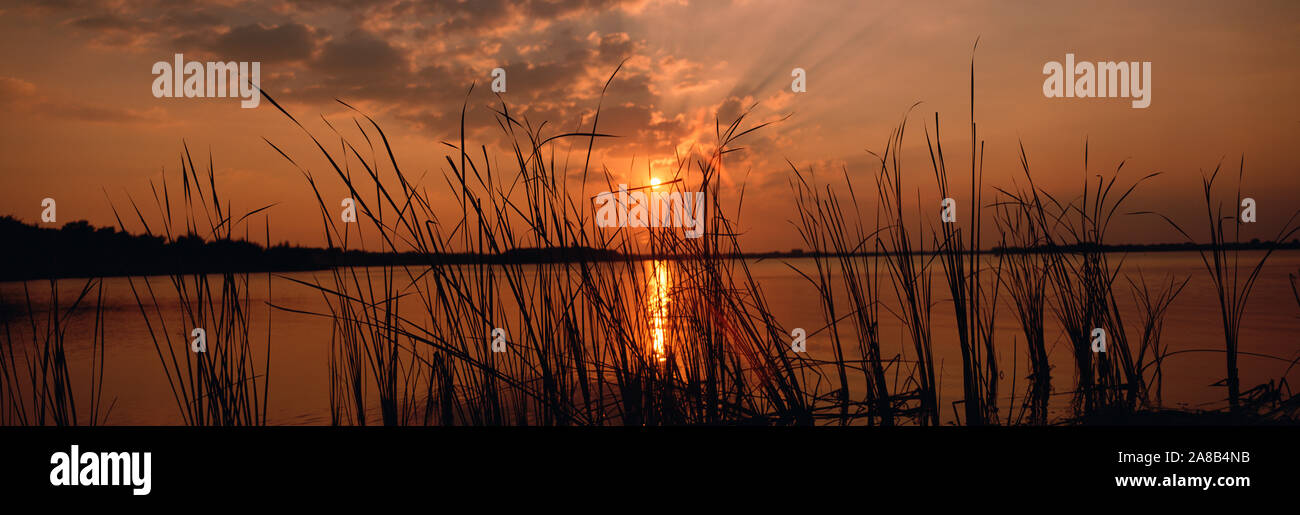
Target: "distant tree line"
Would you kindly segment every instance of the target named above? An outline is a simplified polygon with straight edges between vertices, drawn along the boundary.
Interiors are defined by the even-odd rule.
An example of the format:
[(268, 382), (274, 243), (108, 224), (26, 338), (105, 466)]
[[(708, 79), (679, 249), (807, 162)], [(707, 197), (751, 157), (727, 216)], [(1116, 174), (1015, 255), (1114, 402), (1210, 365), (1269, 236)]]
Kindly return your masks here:
[[(268, 247), (245, 240), (206, 240), (199, 235), (189, 234), (167, 238), (155, 235), (135, 235), (109, 227), (97, 228), (85, 221), (70, 222), (59, 228), (43, 227), (22, 222), (10, 216), (0, 217), (0, 280), (20, 280), (67, 277), (96, 277), (185, 273), (257, 272), (317, 270), (340, 266), (374, 266), (391, 265), (539, 263), (579, 261), (608, 261), (624, 259), (674, 259), (674, 256), (645, 254), (628, 256), (612, 250), (581, 247), (513, 249), (499, 254), (452, 253), (433, 255), (414, 253), (387, 253), (292, 246), (284, 243)], [(1202, 247), (1191, 243), (1167, 243), (1163, 244), (1121, 244), (1103, 246), (1104, 251), (1135, 252), (1189, 251)], [(1300, 249), (1300, 240), (1277, 243), (1257, 240), (1226, 245), (1230, 248), (1251, 249), (1281, 248)], [(764, 258), (790, 258), (815, 257), (817, 253), (794, 249), (788, 252), (747, 253), (739, 257)], [(1046, 249), (993, 247), (985, 253), (1014, 253), (1039, 252)], [(1074, 245), (1063, 249), (1072, 252), (1091, 250)]]
[(0, 280), (20, 280), (67, 277), (95, 277), (184, 273), (258, 272), (316, 270), (339, 266), (422, 265), (434, 263), (462, 264), (473, 263), (531, 263), (585, 260), (611, 260), (619, 257), (618, 252), (584, 248), (518, 249), (495, 255), (459, 254), (424, 255), (416, 253), (385, 253), (292, 246), (284, 243), (268, 247), (245, 240), (207, 240), (195, 234), (177, 235), (170, 239), (155, 235), (135, 235), (109, 227), (96, 228), (85, 221), (69, 222), (61, 228), (43, 227), (24, 223), (10, 216), (0, 217), (0, 239), (4, 250), (0, 252)]

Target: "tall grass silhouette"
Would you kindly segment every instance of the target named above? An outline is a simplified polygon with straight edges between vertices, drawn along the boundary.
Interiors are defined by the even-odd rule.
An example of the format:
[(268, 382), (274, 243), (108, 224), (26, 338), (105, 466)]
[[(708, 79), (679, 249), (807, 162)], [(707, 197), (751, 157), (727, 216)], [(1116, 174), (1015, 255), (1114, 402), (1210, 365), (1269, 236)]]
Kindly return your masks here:
[[(330, 362), (334, 423), (366, 423), (369, 403), (362, 392), (375, 388), (382, 424), (572, 424), (807, 423), (829, 414), (817, 409), (818, 393), (807, 388), (805, 369), (788, 351), (784, 329), (777, 324), (740, 251), (730, 220), (720, 206), (719, 170), (738, 140), (766, 124), (744, 127), (745, 115), (716, 130), (716, 147), (679, 160), (675, 177), (659, 187), (710, 193), (703, 238), (688, 238), (671, 228), (650, 229), (644, 236), (626, 229), (604, 232), (593, 227), (585, 186), (575, 189), (563, 179), (572, 171), (557, 163), (555, 145), (566, 142), (587, 143), (582, 177), (601, 177), (613, 189), (611, 173), (590, 165), (591, 148), (600, 137), (598, 108), (589, 130), (548, 135), (525, 118), (516, 118), (503, 100), (495, 114), (511, 157), (501, 170), (482, 144), (472, 152), (462, 130), (460, 141), (443, 143), (452, 150), (444, 176), (459, 216), (441, 219), (426, 184), (404, 172), (379, 124), (353, 108), (362, 145), (329, 126), (341, 147), (333, 152), (268, 94), (267, 100), (304, 131), (358, 207), (359, 224), (336, 223), (334, 202), (326, 202), (317, 176), (274, 143), (267, 142), (301, 173), (316, 195), (329, 245), (341, 249), (368, 241), (386, 252), (413, 252), (427, 261), (419, 264), (333, 270), (330, 281), (297, 281), (325, 295), (330, 312), (305, 313), (334, 320), (336, 352)], [(561, 254), (591, 249), (618, 251), (619, 259), (595, 261), (565, 259), (533, 265), (512, 262), (448, 264), (441, 257), (457, 251), (490, 256), (528, 248), (554, 249)], [(629, 285), (648, 285), (659, 277), (671, 277), (671, 302), (655, 301), (653, 292)], [(655, 337), (671, 339), (663, 355), (656, 354)], [(505, 352), (491, 352), (491, 342), (504, 336)], [(658, 259), (648, 264), (640, 258), (648, 249)]]
[[(104, 322), (103, 280), (91, 279), (84, 282), (72, 302), (65, 306), (60, 300), (58, 279), (48, 279), (48, 304), (44, 306), (34, 302), (29, 284), (23, 284), (23, 306), (27, 324), (26, 328), (15, 327), (9, 317), (0, 317), (4, 337), (0, 351), (0, 425), (55, 425), (59, 426), (98, 425), (106, 423), (116, 400), (104, 406), (104, 389), (106, 329)], [(82, 311), (91, 316), (90, 346), (90, 363), (84, 380), (75, 379), (76, 370), (69, 366), (68, 331), (74, 320)], [(78, 382), (84, 382), (84, 396), (78, 386)], [(0, 305), (6, 301), (0, 295)]]
[[(188, 425), (261, 425), (266, 423), (271, 349), (269, 322), (265, 346), (259, 357), (255, 351), (251, 320), (253, 307), (249, 273), (236, 273), (232, 265), (215, 274), (178, 261), (165, 277), (128, 277), (129, 286), (163, 369), (183, 422)], [(160, 185), (150, 182), (158, 218), (152, 227), (133, 197), (127, 199), (146, 235), (163, 237), (166, 243), (206, 241), (233, 241), (236, 235), (247, 241), (252, 231), (247, 218), (271, 207), (265, 206), (237, 216), (224, 202), (217, 187), (215, 168), (211, 156), (201, 176), (186, 145), (181, 159), (179, 192), (172, 192), (164, 173)], [(206, 333), (206, 350), (197, 353), (190, 343), (199, 328)], [(120, 229), (128, 228), (116, 206), (112, 207)], [(167, 300), (173, 294), (178, 301), (174, 310)], [(269, 217), (264, 231), (269, 244)], [(181, 197), (174, 202), (172, 196), (177, 193)]]
[[(616, 175), (593, 158), (601, 141), (600, 106), (619, 69), (606, 80), (592, 117), (567, 133), (519, 115), (499, 95), (490, 112), (498, 130), (493, 141), (474, 142), (466, 129), (473, 86), (465, 93), (456, 140), (440, 142), (448, 152), (441, 175), (406, 169), (379, 123), (340, 99), (350, 122), (313, 131), (268, 93), (262, 97), (305, 135), (310, 155), (297, 155), (281, 142), (265, 143), (301, 176), (315, 201), (326, 246), (340, 261), (319, 273), (267, 276), (268, 324), (273, 310), (328, 323), (330, 339), (318, 343), (326, 358), (329, 419), (333, 425), (883, 425), (1104, 423), (1163, 409), (1165, 371), (1178, 351), (1162, 339), (1165, 318), (1191, 277), (1149, 278), (1126, 271), (1125, 255), (1109, 250), (1107, 233), (1116, 217), (1147, 213), (1129, 208), (1133, 193), (1159, 173), (1129, 178), (1121, 161), (1111, 173), (1094, 173), (1085, 140), (1079, 192), (1050, 192), (1036, 182), (1024, 144), (1019, 146), (1020, 170), (1009, 187), (987, 186), (975, 110), (975, 66), (971, 57), (969, 182), (948, 168), (937, 112), (923, 131), (929, 170), (906, 167), (902, 156), (910, 108), (867, 168), (826, 175), (789, 161), (792, 223), (809, 254), (786, 265), (808, 283), (821, 320), (805, 333), (815, 348), (798, 353), (741, 246), (739, 217), (746, 195), (723, 176), (745, 139), (777, 122), (754, 123), (752, 106), (729, 121), (715, 120), (713, 140), (678, 156), (670, 177), (634, 190), (706, 193), (704, 233), (693, 239), (678, 227), (603, 228), (594, 219), (596, 190), (616, 191)], [(184, 424), (254, 425), (267, 423), (272, 346), (269, 326), (264, 348), (254, 333), (251, 275), (229, 267), (212, 272), (180, 261), (162, 275), (127, 279)], [(0, 411), (6, 424), (102, 423), (104, 331), (97, 301), (88, 417), (80, 416), (62, 339), (68, 317), (54, 297), (41, 330), (29, 297), (30, 341), (20, 346), (7, 318), (0, 358)], [(1241, 268), (1240, 220), (1230, 225), (1212, 196), (1218, 169), (1203, 181), (1211, 247), (1200, 255), (1217, 294), (1224, 327), (1225, 380), (1231, 414), (1293, 419), (1297, 402), (1283, 379), (1242, 390), (1237, 362), (1246, 302), (1272, 250)], [(123, 212), (169, 244), (252, 238), (254, 217), (272, 206), (237, 214), (218, 189), (213, 162), (196, 168), (187, 145), (180, 162), (178, 188), (167, 173), (152, 188), (156, 216), (130, 199), (130, 211), (113, 209), (124, 231)], [(952, 342), (961, 356), (959, 388), (948, 420), (937, 347)], [(272, 278), (307, 288), (322, 299), (318, 309), (288, 304), (271, 295)], [(1074, 374), (1054, 369), (1051, 335), (1060, 335)], [(949, 224), (935, 210), (945, 198), (960, 198), (966, 208)], [(357, 250), (399, 257), (365, 267), (347, 264)], [(102, 296), (102, 282), (91, 281), (69, 310)], [(950, 301), (954, 335), (942, 334), (934, 319)], [(207, 330), (207, 353), (188, 349), (192, 328)], [(340, 219), (339, 191), (354, 203), (356, 222)], [(997, 332), (998, 309), (1008, 309), (1016, 330)], [(1280, 242), (1300, 232), (1294, 215), (1272, 241)], [(1093, 352), (1091, 337), (1096, 328), (1106, 333), (1106, 352)], [(880, 331), (889, 316), (902, 326), (897, 336)], [(938, 197), (920, 196), (931, 176)], [(1126, 294), (1137, 310), (1120, 308)]]
[[(1226, 378), (1218, 385), (1226, 387), (1229, 406), (1234, 411), (1242, 408), (1242, 395), (1238, 362), (1240, 354), (1240, 332), (1248, 300), (1257, 283), (1264, 266), (1276, 249), (1270, 247), (1252, 261), (1243, 250), (1230, 244), (1239, 243), (1244, 221), (1234, 213), (1244, 203), (1241, 189), (1245, 176), (1245, 160), (1243, 155), (1239, 165), (1234, 201), (1225, 214), (1224, 203), (1216, 197), (1215, 183), (1222, 168), (1222, 163), (1216, 166), (1213, 172), (1201, 180), (1210, 249), (1200, 251), (1199, 255), (1213, 285), (1220, 313), (1224, 339)], [(1295, 210), (1270, 241), (1275, 243), (1290, 239), (1300, 232), (1300, 210)], [(1195, 241), (1182, 227), (1167, 216), (1159, 215), (1189, 241)]]
[[(1046, 339), (1050, 311), (1069, 345), (1075, 382), (1068, 390), (1075, 421), (1100, 421), (1160, 405), (1167, 345), (1160, 342), (1164, 317), (1188, 279), (1171, 277), (1156, 287), (1124, 273), (1124, 257), (1107, 251), (1107, 230), (1115, 216), (1142, 213), (1124, 210), (1133, 193), (1158, 172), (1125, 181), (1122, 161), (1111, 174), (1092, 176), (1084, 144), (1082, 192), (1073, 198), (1052, 194), (1036, 184), (1023, 146), (1019, 149), (1025, 184), (993, 189), (997, 196), (986, 204), (982, 146), (974, 119), (974, 65), (971, 61), (971, 161), (968, 206), (959, 222), (932, 224), (920, 201), (914, 217), (905, 208), (908, 191), (901, 153), (907, 118), (892, 132), (873, 174), (875, 198), (860, 196), (847, 169), (842, 172), (847, 189), (838, 191), (790, 162), (795, 227), (811, 253), (805, 267), (789, 265), (811, 285), (825, 322), (808, 335), (829, 342), (825, 354), (795, 353), (742, 255), (733, 217), (725, 212), (719, 172), (740, 139), (768, 124), (744, 125), (749, 111), (715, 130), (715, 146), (680, 156), (672, 177), (652, 188), (709, 192), (704, 238), (687, 238), (676, 228), (602, 230), (593, 223), (591, 178), (615, 190), (613, 173), (591, 162), (597, 141), (614, 136), (600, 132), (598, 104), (589, 127), (560, 133), (513, 114), (503, 98), (493, 110), (507, 158), (504, 164), (490, 156), (487, 145), (466, 141), (467, 93), (458, 141), (442, 142), (450, 151), (442, 178), (450, 204), (435, 194), (439, 181), (405, 172), (379, 123), (346, 103), (354, 121), (346, 130), (324, 121), (329, 138), (315, 135), (269, 94), (267, 100), (303, 132), (328, 168), (322, 175), (269, 139), (267, 143), (301, 174), (315, 197), (328, 246), (342, 252), (361, 249), (417, 256), (417, 262), (367, 267), (336, 267), (314, 281), (280, 276), (319, 292), (328, 310), (281, 309), (329, 320), (334, 330), (329, 349), (331, 422), (336, 424), (557, 425), (741, 423), (782, 424), (939, 424), (940, 414), (933, 327), (934, 273), (942, 272), (953, 309), (962, 364), (959, 424), (1050, 424), (1053, 372)], [(953, 194), (937, 116), (924, 135), (940, 199)], [(886, 299), (905, 328), (905, 354), (886, 355), (893, 343), (878, 331)], [(1009, 339), (1027, 367), (1023, 388), (999, 366)], [(342, 223), (334, 200), (325, 199), (340, 184), (357, 206), (358, 223)], [(1009, 307), (1021, 330), (1012, 337), (995, 335), (994, 321), (1001, 303)], [(491, 258), (530, 249), (545, 249), (553, 259), (534, 264)], [(986, 209), (1000, 250), (983, 249)], [(1093, 352), (1091, 337), (1096, 328), (1106, 332), (1106, 352)], [(1119, 305), (1125, 286), (1140, 310), (1128, 314)], [(483, 256), (481, 263), (454, 263), (445, 257), (458, 253)], [(573, 149), (586, 146), (580, 170), (570, 166)], [(492, 352), (492, 342), (505, 338), (504, 352)]]

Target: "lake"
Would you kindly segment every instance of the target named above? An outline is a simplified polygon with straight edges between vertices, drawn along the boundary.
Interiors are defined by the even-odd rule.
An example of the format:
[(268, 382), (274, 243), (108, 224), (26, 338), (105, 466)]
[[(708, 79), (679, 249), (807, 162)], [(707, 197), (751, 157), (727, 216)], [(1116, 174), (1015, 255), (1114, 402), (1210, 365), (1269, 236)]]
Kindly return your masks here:
[[(290, 280), (331, 284), (330, 271), (279, 274), (250, 274), (251, 334), (259, 355), (266, 345), (268, 322), (271, 353), (268, 422), (272, 424), (307, 425), (330, 423), (328, 358), (333, 326), (329, 319), (271, 308), (266, 302), (299, 311), (330, 312), (320, 291)], [(104, 315), (106, 334), (105, 404), (114, 402), (108, 423), (118, 425), (169, 425), (183, 422), (160, 361), (126, 277), (105, 279)], [(1239, 364), (1243, 390), (1260, 383), (1287, 379), (1291, 384), (1300, 379), (1300, 367), (1292, 368), (1289, 362), (1300, 355), (1300, 312), (1287, 275), (1300, 272), (1300, 252), (1280, 251), (1270, 258), (1249, 300), (1242, 325)], [(1192, 278), (1167, 313), (1162, 341), (1170, 351), (1221, 350), (1225, 343), (1215, 291), (1196, 252), (1132, 253), (1124, 257), (1124, 272), (1135, 278), (1139, 269), (1154, 284), (1168, 276)], [(826, 324), (815, 289), (789, 265), (808, 271), (814, 262), (810, 258), (751, 260), (749, 266), (782, 328), (801, 328), (811, 335)], [(1189, 352), (1168, 357), (1163, 368), (1163, 406), (1204, 409), (1226, 406), (1226, 388), (1211, 386), (1226, 375), (1222, 352)], [(952, 307), (941, 270), (936, 267), (933, 288), (933, 346), (942, 422), (952, 422), (956, 415), (952, 404), (961, 395), (961, 359)], [(1004, 292), (999, 301), (996, 322), (999, 367), (1004, 373), (999, 383), (1000, 413), (1004, 418), (1015, 394), (1017, 407), (1025, 391), (1026, 353), (1018, 322)], [(661, 356), (673, 341), (672, 328), (662, 317), (674, 294), (674, 277), (661, 262), (647, 262), (648, 322), (644, 327), (654, 354)], [(8, 323), (8, 341), (29, 342), (31, 330), (25, 311), (25, 285), (37, 310), (49, 304), (50, 294), (47, 281), (0, 283), (1, 315)], [(1071, 348), (1048, 306), (1046, 341), (1053, 370), (1052, 418), (1066, 415), (1075, 374)], [(70, 317), (66, 329), (69, 366), (79, 392), (84, 390), (91, 354), (92, 313), (84, 309)], [(892, 289), (885, 287), (882, 297), (880, 332), (884, 357), (911, 354), (911, 344), (899, 320), (889, 313), (897, 303)], [(1115, 292), (1134, 341), (1137, 337), (1136, 303), (1122, 277)], [(176, 310), (177, 299), (166, 277), (150, 277), (164, 313)], [(831, 360), (826, 331), (807, 338), (808, 356)], [(58, 282), (61, 305), (73, 300), (86, 280), (66, 279)], [(175, 327), (174, 346), (189, 345), (188, 332)], [(1243, 252), (1243, 263), (1253, 263), (1260, 253)], [(373, 405), (368, 420), (379, 421)], [(1113, 265), (1122, 255), (1110, 254)]]

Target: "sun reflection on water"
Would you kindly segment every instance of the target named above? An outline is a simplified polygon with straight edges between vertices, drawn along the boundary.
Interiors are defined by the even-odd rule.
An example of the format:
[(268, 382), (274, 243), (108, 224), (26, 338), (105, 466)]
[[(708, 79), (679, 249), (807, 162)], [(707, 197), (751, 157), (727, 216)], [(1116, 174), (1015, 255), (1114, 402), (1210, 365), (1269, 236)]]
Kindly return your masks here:
[(652, 347), (651, 352), (653, 357), (660, 362), (666, 362), (666, 334), (668, 330), (668, 304), (671, 300), (670, 291), (672, 284), (667, 262), (662, 260), (653, 260), (648, 263), (648, 273), (649, 280), (647, 296), (647, 306), (649, 318)]

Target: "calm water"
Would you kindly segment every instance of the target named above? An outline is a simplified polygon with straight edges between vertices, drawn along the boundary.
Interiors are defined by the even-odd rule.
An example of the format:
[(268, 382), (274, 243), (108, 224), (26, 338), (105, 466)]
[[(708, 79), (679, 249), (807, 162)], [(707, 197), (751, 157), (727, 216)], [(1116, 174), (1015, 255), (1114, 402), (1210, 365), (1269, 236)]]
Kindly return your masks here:
[[(253, 306), (252, 332), (256, 349), (266, 346), (268, 320), (272, 346), (269, 418), (272, 424), (329, 424), (327, 360), (332, 327), (327, 319), (269, 309), (265, 300), (290, 308), (317, 312), (328, 311), (319, 292), (280, 277), (258, 274), (250, 278)], [(109, 421), (116, 425), (180, 424), (177, 408), (154, 347), (125, 277), (105, 280), (105, 314), (108, 339), (105, 395), (117, 399)], [(1276, 356), (1287, 361), (1241, 356), (1242, 389), (1287, 375), (1289, 361), (1300, 353), (1300, 312), (1288, 281), (1288, 274), (1300, 271), (1300, 253), (1284, 252), (1273, 255), (1250, 299), (1241, 331), (1241, 351)], [(1153, 285), (1168, 274), (1192, 279), (1167, 314), (1163, 339), (1170, 351), (1223, 348), (1222, 328), (1215, 293), (1196, 253), (1129, 254), (1124, 265), (1124, 273), (1135, 274), (1140, 269)], [(813, 288), (781, 260), (752, 261), (751, 267), (776, 316), (785, 328), (803, 327), (810, 333), (826, 324)], [(1225, 375), (1222, 353), (1187, 353), (1167, 358), (1164, 367), (1164, 402), (1165, 406), (1210, 408), (1224, 405), (1225, 389), (1211, 386)], [(952, 402), (960, 395), (960, 358), (952, 309), (940, 271), (936, 269), (933, 318), (934, 353), (937, 367), (943, 420), (953, 420)], [(1016, 397), (1023, 395), (1027, 371), (1020, 329), (1004, 293), (999, 305), (997, 323), (1000, 368), (1005, 372), (999, 387), (1005, 417), (1014, 375)], [(659, 316), (671, 300), (673, 279), (667, 268), (648, 264), (648, 339), (658, 352), (672, 341), (671, 329)], [(1053, 367), (1053, 388), (1057, 393), (1070, 390), (1074, 379), (1071, 352), (1049, 308), (1047, 316), (1047, 343)], [(81, 379), (89, 366), (92, 319), (85, 312), (71, 318), (67, 341), (72, 374)], [(21, 315), (24, 283), (0, 283), (5, 306), (0, 316), (8, 316), (16, 337), (29, 331), (26, 316)], [(902, 325), (883, 309), (880, 333), (885, 357), (912, 352)], [(1137, 337), (1137, 314), (1125, 280), (1117, 292), (1133, 340)], [(809, 354), (829, 359), (828, 340), (820, 335), (808, 338)], [(60, 283), (60, 298), (65, 303), (74, 298), (83, 280), (65, 280)], [(48, 304), (49, 292), (46, 282), (27, 283), (36, 304)], [(327, 271), (288, 274), (302, 281), (330, 283), (332, 279)], [(1055, 415), (1068, 408), (1068, 395), (1054, 396)], [(160, 298), (171, 289), (165, 278), (152, 278)], [(812, 265), (811, 259), (784, 260), (807, 271)], [(883, 291), (885, 306), (895, 305), (892, 290)], [(1300, 379), (1299, 366), (1286, 376), (1293, 385)], [(164, 310), (175, 307), (175, 298), (164, 298)], [(188, 342), (178, 334), (174, 343)]]

